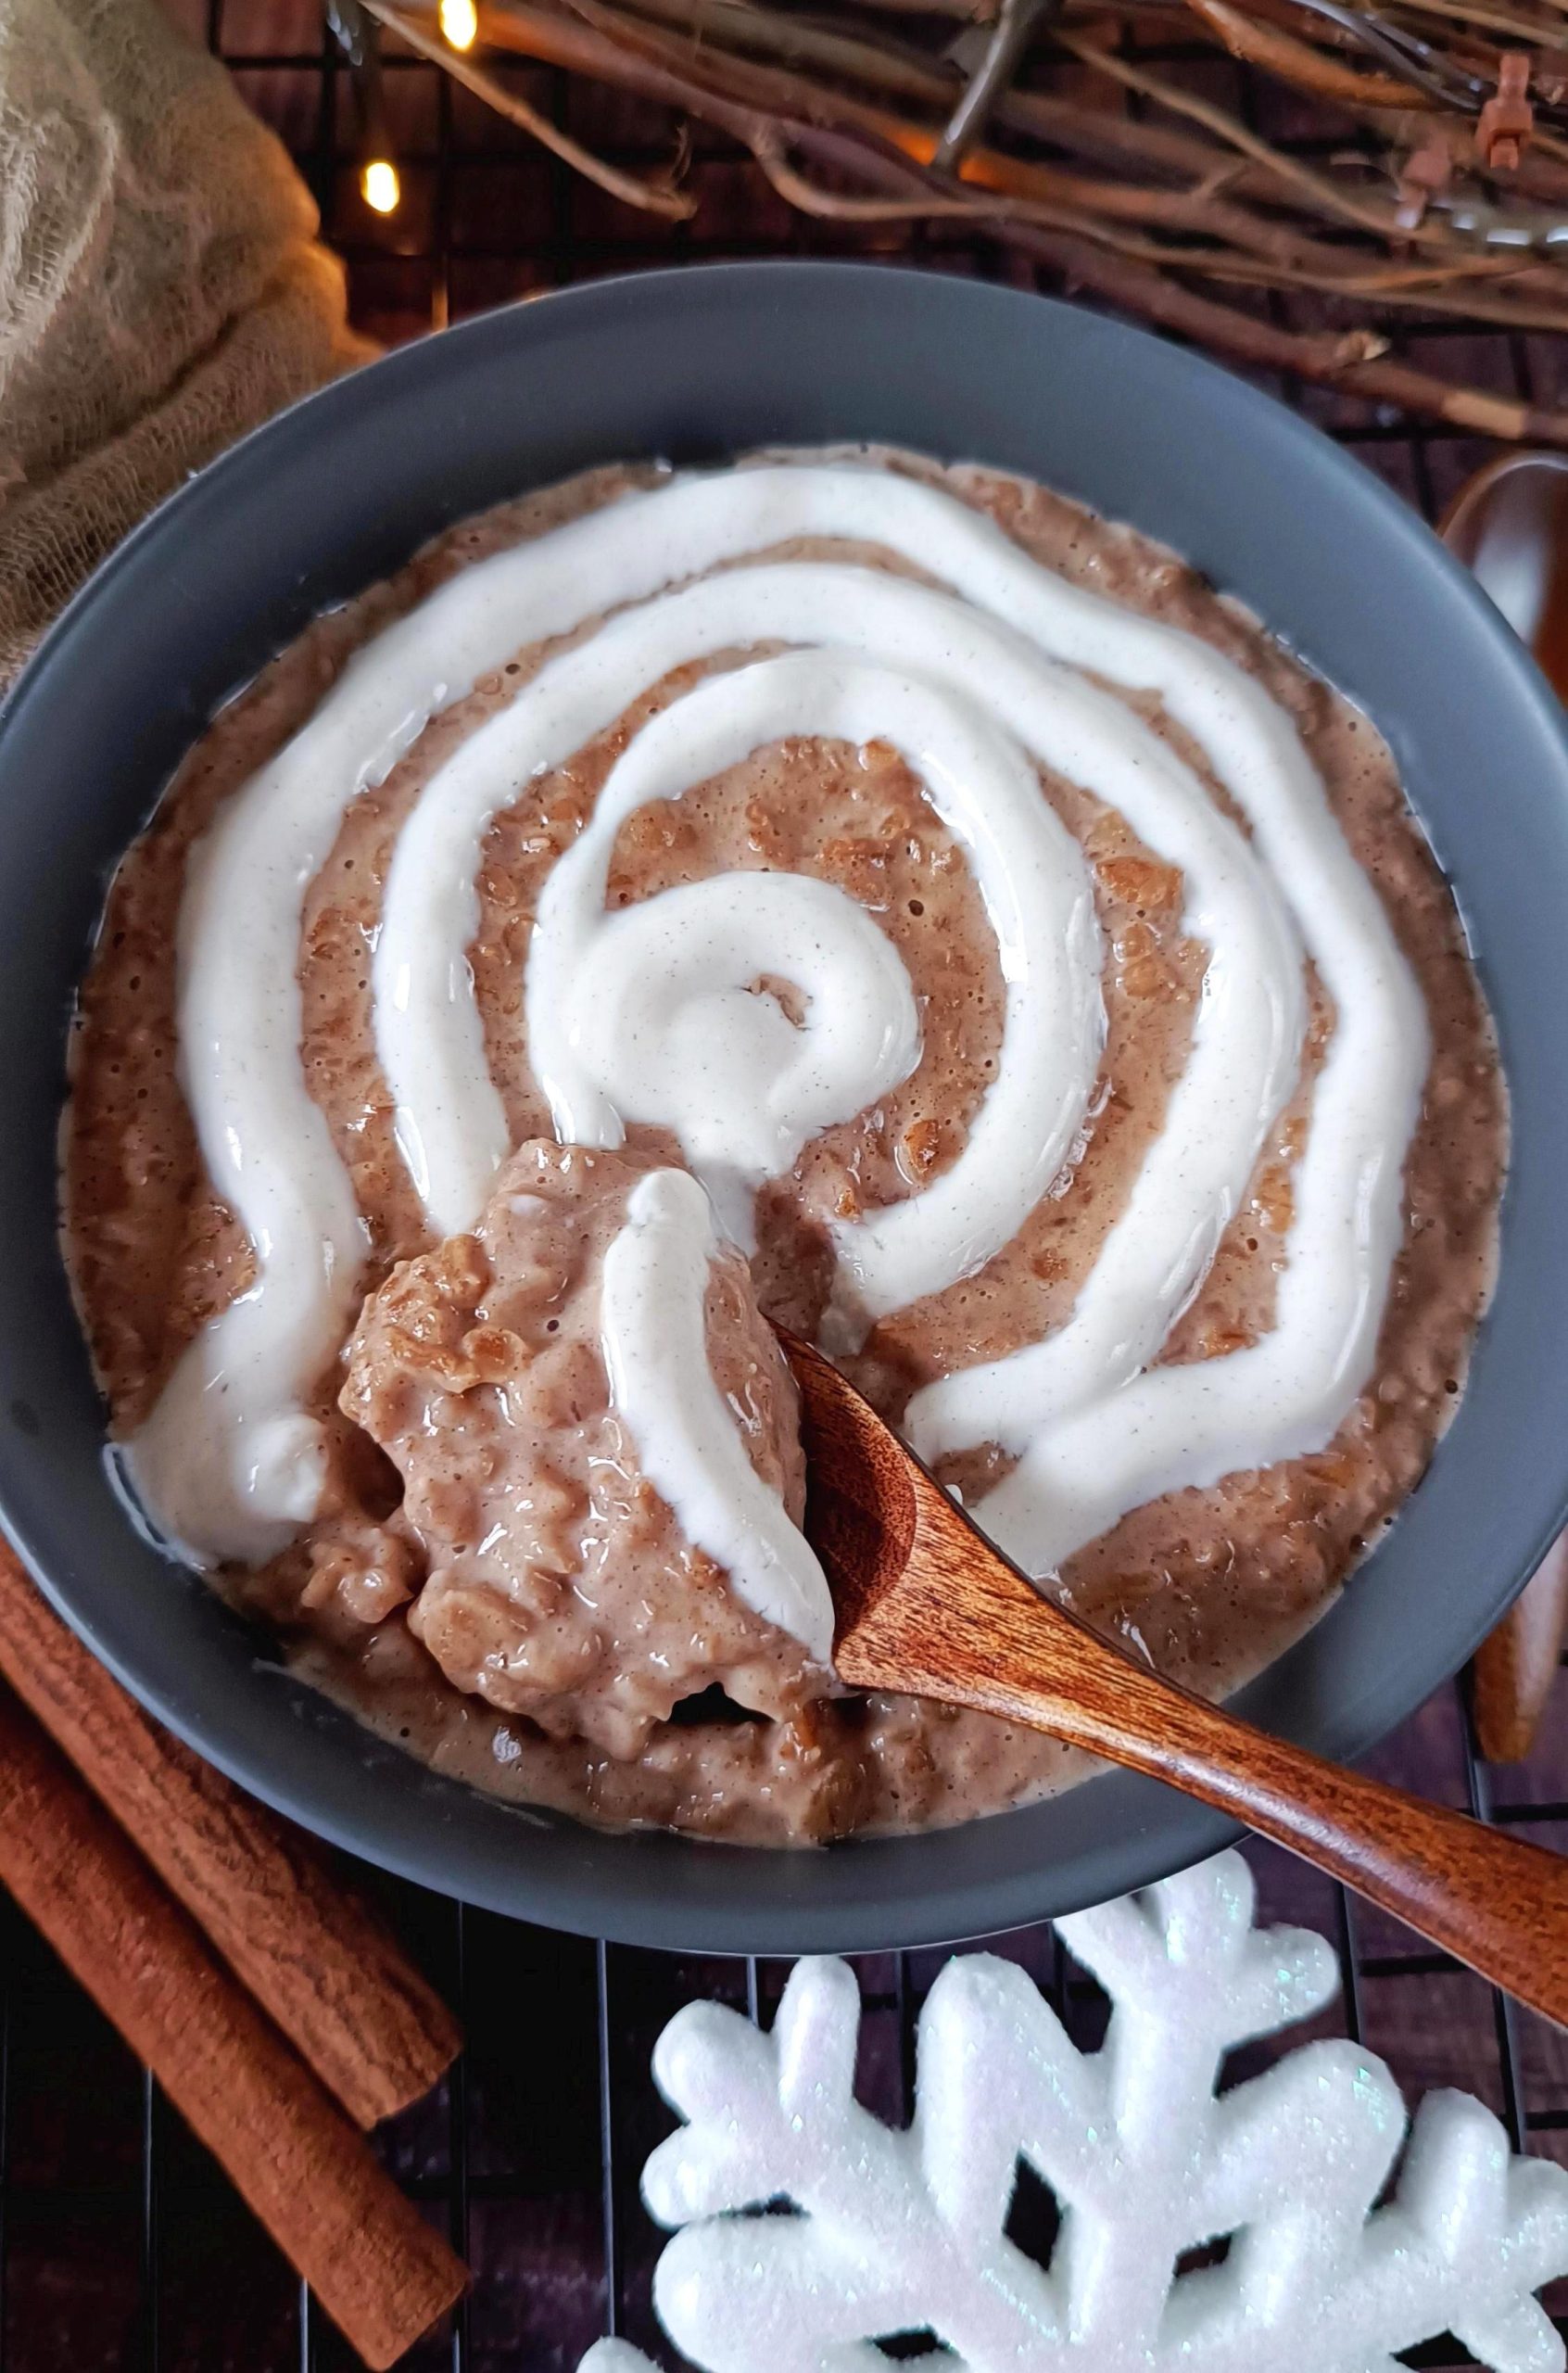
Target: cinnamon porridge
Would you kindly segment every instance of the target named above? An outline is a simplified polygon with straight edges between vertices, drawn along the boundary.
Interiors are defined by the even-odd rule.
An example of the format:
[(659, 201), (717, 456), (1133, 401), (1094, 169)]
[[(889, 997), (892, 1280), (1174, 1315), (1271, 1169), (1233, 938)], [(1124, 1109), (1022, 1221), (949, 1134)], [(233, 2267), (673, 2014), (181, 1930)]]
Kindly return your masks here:
[(1507, 1098), (1457, 915), (1376, 730), (1170, 552), (1026, 481), (860, 449), (757, 459), (705, 476), (602, 469), (453, 528), (386, 584), (317, 622), (209, 728), (117, 872), (79, 1006), (62, 1175), (67, 1249), (124, 1478), (163, 1540), (282, 1634), (296, 1666), (383, 1734), (489, 1790), (589, 1817), (775, 1844), (953, 1821), (1060, 1786), (1080, 1767), (1052, 1742), (989, 1718), (837, 1684), (827, 1586), (803, 1535), (798, 1402), (768, 1319), (819, 1340), (1040, 1584), (1141, 1657), (1209, 1694), (1237, 1686), (1316, 1619), (1419, 1478), (1456, 1402), (1492, 1278)]

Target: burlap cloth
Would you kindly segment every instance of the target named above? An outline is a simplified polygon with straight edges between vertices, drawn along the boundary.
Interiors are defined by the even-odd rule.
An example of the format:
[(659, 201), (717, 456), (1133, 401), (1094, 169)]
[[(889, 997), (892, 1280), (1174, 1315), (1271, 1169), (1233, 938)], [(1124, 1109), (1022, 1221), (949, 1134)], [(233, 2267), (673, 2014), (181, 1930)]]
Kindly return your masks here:
[(317, 241), (317, 210), (281, 145), (246, 108), (222, 69), (183, 39), (149, 0), (0, 0), (0, 691), (9, 682), (45, 625), (92, 567), (146, 511), (246, 428), (373, 351), (347, 329), (342, 266)]

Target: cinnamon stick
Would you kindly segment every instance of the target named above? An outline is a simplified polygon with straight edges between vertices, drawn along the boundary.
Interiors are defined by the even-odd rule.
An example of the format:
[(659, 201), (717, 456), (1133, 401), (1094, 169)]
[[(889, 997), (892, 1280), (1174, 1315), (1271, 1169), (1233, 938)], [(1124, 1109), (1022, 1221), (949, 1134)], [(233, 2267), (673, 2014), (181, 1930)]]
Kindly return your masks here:
[(231, 1966), (356, 2121), (367, 2128), (426, 2093), (454, 2059), (462, 2039), (449, 2011), (330, 1859), (297, 1831), (234, 1787), (158, 1726), (53, 1613), (14, 1555), (0, 1547), (0, 1670)]
[(390, 2367), (462, 2294), (467, 2271), (379, 2165), (370, 2148), (205, 1941), (10, 1691), (0, 1690), (0, 1879), (145, 2063), (364, 2361), (375, 2369)]

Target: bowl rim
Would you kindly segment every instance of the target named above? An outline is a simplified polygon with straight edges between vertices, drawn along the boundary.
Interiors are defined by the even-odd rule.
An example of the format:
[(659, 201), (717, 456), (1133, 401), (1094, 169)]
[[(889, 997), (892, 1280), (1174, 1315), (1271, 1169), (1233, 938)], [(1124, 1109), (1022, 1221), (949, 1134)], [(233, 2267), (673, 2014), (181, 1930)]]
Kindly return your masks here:
[[(264, 1731), (153, 1669), (128, 1625), (95, 1605), (70, 1553), (60, 1510), (44, 1507), (32, 1479), (26, 1428), (0, 1430), (0, 1524), (54, 1605), (122, 1683), (181, 1738), (250, 1792), (322, 1835), (404, 1876), (491, 1908), (585, 1935), (686, 1951), (783, 1953), (932, 1944), (1013, 1927), (1089, 1898), (1035, 1869), (976, 1879), (949, 1853), (929, 1885), (877, 1898), (870, 1863), (891, 1841), (853, 1839), (828, 1850), (828, 1861), (862, 1858), (877, 1927), (867, 1932), (862, 1888), (819, 1901), (789, 1872), (821, 1867), (825, 1857), (651, 1833), (612, 1837), (560, 1817), (511, 1807), (430, 1774), (279, 1673), (269, 1687), (287, 1698), (293, 1740), (334, 1741), (327, 1762), (309, 1754), (294, 1765), (277, 1747), (286, 1718), (269, 1716), (274, 1750), (259, 1744)], [(1447, 581), (1447, 603), (1491, 669), (1509, 678), (1518, 717), (1554, 755), (1568, 793), (1568, 726), (1545, 683), (1496, 613), (1409, 507), (1306, 420), (1208, 361), (1101, 314), (998, 286), (882, 264), (772, 260), (634, 273), (551, 292), (409, 345), (297, 401), (248, 434), (172, 494), (115, 549), (55, 622), (0, 708), (0, 787), (25, 723), (64, 695), (95, 641), (147, 569), (234, 508), (257, 476), (275, 480), (329, 432), (403, 396), (453, 382), (467, 360), (499, 352), (522, 367), (531, 345), (604, 322), (623, 339), (667, 308), (716, 301), (720, 313), (766, 306), (775, 288), (875, 308), (890, 292), (918, 308), (971, 307), (1002, 335), (1028, 319), (1113, 359), (1136, 350), (1172, 386), (1195, 390), (1220, 419), (1272, 425), (1261, 441), (1298, 451), (1317, 471), (1359, 481), (1358, 497), (1404, 565)], [(1383, 1735), (1470, 1654), (1528, 1576), (1568, 1515), (1568, 1443), (1554, 1485), (1543, 1490), (1490, 1584), (1444, 1632), (1440, 1673), (1426, 1657), (1420, 1686), (1366, 1691), (1307, 1724), (1327, 1751), (1352, 1758)], [(1217, 1848), (1239, 1833), (1226, 1818), (1120, 1775), (1092, 1779), (1065, 1799), (1095, 1806), (1115, 1834), (1091, 1855), (1103, 1895), (1142, 1885)], [(348, 1732), (373, 1783), (323, 1798), (318, 1780)], [(1240, 1710), (1279, 1714), (1283, 1673), (1298, 1646), (1238, 1694)], [(1037, 1805), (897, 1842), (904, 1852), (1028, 1819)], [(570, 1832), (571, 1851), (541, 1868), (524, 1841)], [(759, 1905), (740, 1868), (762, 1862), (779, 1873)], [(422, 1772), (425, 1787), (384, 1787), (390, 1767)], [(612, 1865), (632, 1868), (628, 1847), (644, 1858), (643, 1874), (629, 1887)], [(671, 1862), (708, 1865), (701, 1883), (689, 1885)], [(507, 1870), (508, 1835), (526, 1870)], [(464, 1847), (463, 1828), (478, 1832), (484, 1850)]]

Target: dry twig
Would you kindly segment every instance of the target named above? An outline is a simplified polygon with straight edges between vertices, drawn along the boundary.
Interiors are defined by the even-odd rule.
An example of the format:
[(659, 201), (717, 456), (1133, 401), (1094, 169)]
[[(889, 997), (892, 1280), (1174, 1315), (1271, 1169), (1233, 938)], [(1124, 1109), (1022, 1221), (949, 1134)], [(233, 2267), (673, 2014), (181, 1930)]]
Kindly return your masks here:
[(688, 220), (695, 209), (694, 201), (666, 184), (643, 182), (593, 155), (489, 74), (449, 48), (436, 31), (389, 0), (360, 0), (363, 8), (420, 55), (441, 66), (449, 75), (507, 120), (525, 131), (580, 174), (628, 205), (675, 220)]
[[(982, 92), (991, 135), (944, 162), (944, 129), (963, 121), (964, 77), (942, 45), (942, 31), (997, 22), (997, 0), (919, 0), (896, 31), (884, 0), (856, 0), (827, 18), (770, 0), (480, 0), (480, 41), (495, 53), (548, 62), (648, 99), (738, 141), (786, 203), (818, 219), (867, 227), (917, 220), (969, 226), (1106, 300), (1240, 362), (1327, 385), (1368, 401), (1423, 412), (1481, 434), (1568, 447), (1568, 413), (1455, 384), (1393, 356), (1385, 323), (1414, 314), (1529, 331), (1568, 332), (1568, 0), (1069, 0), (1042, 38), (1077, 80), (1069, 89), (999, 83)], [(1116, 41), (1117, 23), (1169, 30), (1176, 14), (1192, 37), (1241, 58), (1250, 71), (1321, 99), (1359, 128), (1343, 154), (1312, 164)], [(364, 0), (370, 11), (614, 196), (645, 209), (688, 217), (696, 201), (671, 178), (645, 182), (579, 147), (485, 68), (445, 48), (429, 5)], [(1247, 298), (1309, 292), (1344, 327), (1303, 330)], [(1500, 84), (1529, 89), (1528, 123), (1510, 96), (1506, 141), (1474, 128)], [(1529, 44), (1530, 65), (1501, 72), (1497, 35)], [(1405, 167), (1418, 146), (1426, 151), (1412, 180)]]

